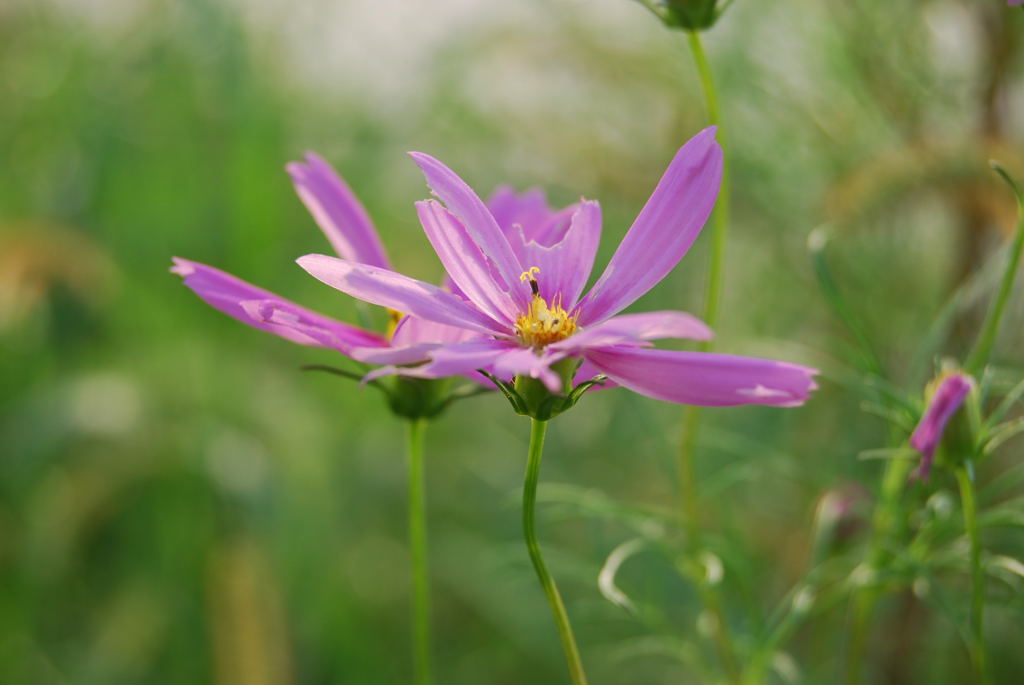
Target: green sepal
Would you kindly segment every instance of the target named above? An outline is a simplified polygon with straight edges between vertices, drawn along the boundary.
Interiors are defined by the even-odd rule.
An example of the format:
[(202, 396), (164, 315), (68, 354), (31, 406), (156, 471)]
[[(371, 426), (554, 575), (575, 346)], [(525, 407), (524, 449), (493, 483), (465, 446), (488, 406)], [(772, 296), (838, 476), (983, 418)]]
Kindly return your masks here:
[(387, 396), (388, 405), (392, 412), (398, 416), (410, 419), (429, 419), (437, 416), (448, 406), (453, 382), (453, 378), (433, 379), (412, 378), (398, 375), (387, 377), (383, 384), (390, 386)]
[(667, 17), (666, 22), (674, 26), (696, 31), (705, 30), (713, 25), (717, 17), (716, 8), (717, 0), (666, 0)]
[[(477, 395), (487, 390), (474, 386), (454, 388), (455, 378), (435, 379), (412, 378), (404, 376), (395, 375), (389, 377), (375, 379), (364, 384), (383, 392), (389, 408), (397, 416), (411, 420), (435, 418), (455, 401)], [(306, 365), (301, 368), (306, 371), (322, 371), (353, 380), (362, 382), (363, 376), (354, 372), (325, 365)]]
[(507, 382), (502, 380), (482, 369), (477, 371), (490, 380), (506, 398), (510, 403), (517, 414), (529, 416), (525, 399), (517, 392), (513, 384)]
[(978, 394), (976, 385), (966, 397), (963, 406), (951, 416), (943, 432), (939, 447), (936, 453), (935, 460), (936, 464), (955, 468), (963, 466), (971, 467), (974, 460), (981, 455), (983, 448), (978, 442), (979, 427), (971, 416), (978, 413)]
[(541, 421), (547, 421), (575, 406), (589, 388), (601, 384), (606, 380), (606, 376), (601, 375), (572, 387), (573, 379), (582, 361), (577, 359), (567, 359), (555, 364), (551, 367), (562, 379), (563, 392), (553, 394), (540, 380), (526, 376), (516, 376), (511, 383), (505, 382), (482, 370), (480, 372), (491, 380), (506, 397), (517, 414)]

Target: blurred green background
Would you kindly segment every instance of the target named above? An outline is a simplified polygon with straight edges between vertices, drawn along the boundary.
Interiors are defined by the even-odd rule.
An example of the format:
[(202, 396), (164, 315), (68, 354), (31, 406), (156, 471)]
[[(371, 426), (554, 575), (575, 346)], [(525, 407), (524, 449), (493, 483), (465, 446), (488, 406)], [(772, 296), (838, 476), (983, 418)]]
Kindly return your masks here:
[[(441, 269), (416, 223), (412, 203), (428, 193), (406, 150), (424, 150), (447, 162), (483, 194), (501, 182), (546, 188), (556, 205), (593, 197), (605, 208), (602, 267), (679, 145), (706, 124), (703, 101), (685, 42), (628, 0), (522, 0), (516, 3), (282, 0), (4, 0), (0, 10), (0, 683), (143, 683), (406, 683), (410, 672), (403, 428), (375, 393), (331, 376), (301, 373), (300, 364), (337, 362), (333, 353), (299, 347), (239, 324), (203, 304), (167, 271), (172, 254), (208, 263), (326, 313), (355, 321), (354, 303), (304, 274), (294, 258), (330, 249), (293, 193), (283, 165), (314, 149), (333, 162), (368, 207), (399, 270), (434, 281)], [(826, 490), (854, 491), (867, 509), (882, 465), (856, 456), (891, 439), (883, 422), (861, 409), (853, 344), (819, 292), (805, 243), (811, 228), (829, 226), (831, 265), (893, 381), (916, 393), (924, 387), (935, 354), (963, 354), (983, 307), (989, 260), (1014, 226), (1014, 204), (985, 163), (992, 156), (1024, 176), (1024, 14), (996, 0), (740, 2), (705, 39), (722, 94), (733, 173), (732, 221), (718, 349), (820, 365), (823, 388), (800, 410), (743, 409), (705, 411), (697, 462), (705, 522), (726, 565), (727, 613), (742, 644), (807, 565), (815, 507)], [(540, 535), (571, 612), (593, 683), (701, 682), (674, 653), (680, 641), (700, 645), (695, 591), (655, 554), (640, 554), (621, 572), (619, 583), (646, 611), (637, 619), (605, 600), (597, 590), (598, 569), (645, 512), (672, 512), (680, 408), (617, 390), (595, 393), (551, 426), (541, 494)], [(518, 499), (529, 429), (493, 394), (457, 405), (428, 431), (428, 491), (437, 682), (447, 684), (563, 683), (564, 667), (552, 622), (520, 539)], [(871, 644), (873, 683), (966, 683), (967, 659), (954, 623), (934, 603), (907, 595), (887, 600)], [(786, 646), (802, 683), (834, 683), (842, 658), (846, 605), (828, 612)], [(1021, 592), (1007, 591), (988, 616), (994, 664), (1002, 683), (1024, 670)], [(707, 238), (636, 308), (701, 310)], [(1024, 301), (1017, 290), (997, 353), (997, 362), (1019, 379)], [(922, 348), (932, 322), (955, 291), (962, 299), (932, 348)], [(1004, 554), (1023, 556), (1020, 529), (987, 540)]]

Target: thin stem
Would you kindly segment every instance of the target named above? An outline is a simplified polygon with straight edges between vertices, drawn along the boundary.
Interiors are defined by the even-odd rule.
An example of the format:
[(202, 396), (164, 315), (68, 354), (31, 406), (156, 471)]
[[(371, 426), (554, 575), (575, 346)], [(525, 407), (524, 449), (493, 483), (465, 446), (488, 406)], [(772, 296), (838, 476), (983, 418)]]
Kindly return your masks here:
[[(712, 220), (712, 240), (707, 289), (705, 295), (704, 320), (712, 329), (716, 322), (719, 309), (722, 281), (722, 275), (728, 226), (729, 192), (729, 168), (725, 132), (721, 119), (717, 93), (710, 67), (698, 32), (690, 30), (687, 34), (689, 44), (698, 73), (705, 99), (709, 122), (718, 127), (716, 138), (723, 151), (723, 168), (720, 189)], [(702, 345), (702, 349), (710, 349), (710, 340)]]
[(965, 370), (976, 375), (987, 362), (991, 353), (1012, 288), (1024, 249), (1024, 205), (1020, 190), (1006, 172), (1000, 166), (993, 164), (994, 168), (1007, 182), (1018, 198), (1018, 222), (1017, 233), (1009, 253), (1006, 265), (997, 294), (988, 312), (978, 339), (965, 364)]
[(556, 585), (545, 564), (536, 535), (535, 516), (536, 491), (539, 477), (547, 422), (531, 418), (531, 433), (523, 493), (523, 524), (524, 536), (531, 560), (552, 611), (560, 637), (573, 685), (586, 685), (587, 680), (566, 610)]
[(977, 682), (983, 684), (988, 682), (983, 626), (985, 579), (981, 561), (981, 550), (973, 479), (966, 466), (959, 466), (955, 472), (960, 492), (963, 512), (965, 531), (969, 540), (970, 550), (971, 585), (970, 640), (969, 649), (976, 676)]
[[(682, 433), (678, 464), (680, 511), (683, 529), (687, 534), (690, 550), (694, 560), (700, 559), (701, 539), (699, 509), (694, 471), (694, 454), (700, 414), (700, 407), (688, 406), (684, 409), (681, 423)], [(719, 307), (728, 221), (729, 190), (728, 163), (724, 159), (720, 190), (712, 221), (711, 252), (704, 306), (704, 320), (713, 327), (717, 319)], [(732, 682), (739, 682), (740, 674), (722, 603), (715, 585), (698, 580), (702, 603), (713, 619), (713, 639), (724, 669)], [(721, 122), (717, 93), (709, 64), (698, 31), (687, 32), (688, 42), (700, 78), (710, 124), (718, 126), (717, 139), (724, 153), (726, 149), (725, 135)], [(709, 341), (700, 344), (701, 351), (709, 351), (713, 344)]]
[[(891, 459), (883, 475), (880, 500), (873, 517), (873, 528), (868, 550), (867, 569), (873, 574), (882, 564), (887, 542), (899, 523), (899, 498), (914, 461), (905, 459)], [(846, 656), (846, 685), (859, 685), (863, 678), (863, 667), (866, 660), (867, 639), (870, 623), (879, 594), (876, 588), (863, 588), (858, 591), (854, 599), (852, 629)]]
[(735, 649), (725, 619), (725, 615), (720, 596), (715, 586), (705, 581), (700, 585), (700, 592), (702, 601), (713, 620), (711, 628), (717, 652), (729, 681), (735, 683), (741, 683), (741, 675), (735, 654)]
[(869, 590), (861, 590), (854, 599), (853, 612), (853, 623), (846, 658), (845, 681), (847, 685), (859, 685), (863, 678), (863, 667), (866, 656), (867, 637), (870, 621), (877, 598), (877, 594)]
[(682, 441), (679, 455), (678, 472), (681, 522), (691, 548), (695, 550), (699, 548), (701, 540), (700, 520), (693, 460), (696, 435), (699, 424), (700, 408), (695, 406), (686, 406), (683, 411), (682, 422)]
[(429, 575), (427, 552), (427, 539), (423, 451), (424, 434), (426, 425), (426, 419), (414, 419), (409, 421), (408, 441), (409, 499), (409, 538), (412, 576), (412, 608), (411, 612), (413, 644), (414, 682), (418, 685), (428, 685), (432, 682), (430, 650), (430, 608)]

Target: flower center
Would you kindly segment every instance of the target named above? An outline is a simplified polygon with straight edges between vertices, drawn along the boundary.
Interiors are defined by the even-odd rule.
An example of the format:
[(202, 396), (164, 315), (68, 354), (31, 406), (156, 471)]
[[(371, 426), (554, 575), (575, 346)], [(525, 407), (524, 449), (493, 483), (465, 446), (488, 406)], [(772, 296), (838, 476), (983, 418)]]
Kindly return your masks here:
[(556, 296), (550, 305), (539, 293), (539, 287), (535, 275), (541, 270), (536, 265), (521, 274), (521, 280), (529, 282), (534, 295), (527, 311), (517, 317), (515, 328), (524, 344), (538, 349), (568, 337), (576, 331), (576, 318), (562, 307), (560, 295)]

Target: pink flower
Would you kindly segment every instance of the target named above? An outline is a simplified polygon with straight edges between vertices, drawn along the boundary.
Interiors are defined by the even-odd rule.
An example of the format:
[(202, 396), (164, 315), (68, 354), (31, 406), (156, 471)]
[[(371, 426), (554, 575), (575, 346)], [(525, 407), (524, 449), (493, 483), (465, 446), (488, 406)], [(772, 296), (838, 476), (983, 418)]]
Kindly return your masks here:
[[(468, 340), (479, 336), (473, 331), (411, 316), (402, 316), (389, 336), (365, 330), (312, 311), (210, 266), (176, 257), (171, 271), (184, 277), (184, 283), (210, 305), (242, 322), (300, 344), (334, 349), (357, 360), (372, 363), (403, 364), (424, 361), (426, 352), (444, 344)], [(389, 268), (389, 262), (381, 241), (366, 211), (348, 186), (328, 164), (315, 154), (308, 154), (304, 163), (296, 162), (286, 166), (299, 195), (336, 252), (345, 259), (379, 268)], [(541, 194), (534, 192), (517, 195), (507, 187), (494, 194), (494, 212), (512, 222), (540, 231), (557, 215), (549, 209)]]
[(926, 408), (910, 439), (910, 445), (923, 456), (917, 475), (927, 480), (933, 460), (935, 451), (940, 443), (947, 423), (963, 402), (973, 386), (973, 380), (967, 374), (956, 372), (942, 377), (937, 388), (931, 395)]
[[(793, 406), (803, 403), (815, 386), (813, 369), (784, 362), (731, 355), (651, 349), (651, 341), (662, 338), (709, 339), (713, 333), (691, 314), (673, 311), (618, 314), (662, 280), (688, 251), (713, 208), (721, 178), (722, 154), (711, 127), (698, 134), (680, 149), (599, 279), (586, 295), (581, 295), (592, 268), (601, 229), (600, 205), (587, 199), (542, 221), (516, 223), (508, 218), (498, 201), (491, 210), (451, 169), (424, 153), (411, 153), (438, 199), (416, 203), (421, 223), (458, 293), (398, 274), (382, 265), (320, 255), (306, 255), (297, 262), (319, 280), (359, 299), (478, 335), (474, 339), (439, 346), (425, 353), (426, 363), (415, 366), (387, 366), (370, 374), (370, 378), (392, 373), (424, 378), (436, 378), (484, 370), (503, 380), (522, 375), (541, 380), (553, 394), (567, 390), (554, 364), (566, 359), (582, 360), (576, 377), (585, 381), (600, 373), (634, 391), (666, 401), (711, 406), (754, 404)], [(364, 359), (387, 364), (382, 355)]]

